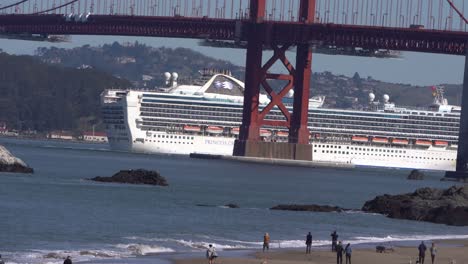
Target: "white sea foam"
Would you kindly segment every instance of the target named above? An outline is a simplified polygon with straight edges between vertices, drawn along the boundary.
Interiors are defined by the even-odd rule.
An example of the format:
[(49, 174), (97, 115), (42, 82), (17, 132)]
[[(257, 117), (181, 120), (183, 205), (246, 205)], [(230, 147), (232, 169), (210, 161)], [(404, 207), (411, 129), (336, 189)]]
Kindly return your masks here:
[[(171, 239), (172, 238), (152, 238), (130, 237), (126, 239), (142, 241), (156, 241), (163, 244), (170, 243), (175, 243), (187, 249), (195, 251), (205, 250), (210, 243), (219, 250), (228, 250), (257, 249), (262, 247), (262, 241), (246, 241), (225, 239), (217, 237), (204, 236), (202, 239), (198, 240)], [(411, 236), (393, 235), (378, 237), (368, 236), (358, 236), (349, 238), (344, 240), (345, 243), (358, 244), (369, 244), (404, 241), (438, 240), (451, 239), (468, 239), (468, 235), (415, 235)], [(299, 248), (304, 247), (304, 240), (272, 240), (270, 244), (270, 248)], [(313, 240), (313, 247), (319, 247), (331, 245), (331, 240)]]
[(115, 247), (122, 249), (125, 249), (129, 251), (132, 255), (145, 255), (150, 254), (165, 253), (174, 252), (174, 250), (170, 248), (156, 245), (136, 244), (119, 244)]

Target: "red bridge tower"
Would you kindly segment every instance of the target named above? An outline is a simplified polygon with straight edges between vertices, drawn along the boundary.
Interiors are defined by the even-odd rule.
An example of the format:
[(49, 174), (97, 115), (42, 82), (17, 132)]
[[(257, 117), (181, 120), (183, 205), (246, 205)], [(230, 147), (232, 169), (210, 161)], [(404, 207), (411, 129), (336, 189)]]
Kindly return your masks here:
[[(311, 73), (312, 52), (309, 44), (298, 44), (296, 55), (296, 68), (289, 62), (285, 53), (292, 44), (265, 43), (264, 39), (260, 37), (267, 26), (264, 22), (266, 0), (250, 0), (250, 22), (243, 25), (248, 35), (243, 116), (239, 139), (235, 141), (234, 155), (239, 156), (308, 160), (312, 160), (312, 148), (309, 142), (308, 118), (309, 92)], [(263, 125), (280, 126), (289, 128), (289, 143), (265, 142), (260, 140), (260, 129)], [(315, 0), (300, 0), (299, 21), (305, 24), (310, 24), (314, 22), (315, 12)], [(294, 89), (294, 101), (292, 114), (284, 105), (282, 99), (292, 89)], [(276, 120), (266, 119), (266, 116), (276, 105), (284, 115), (285, 120)], [(287, 68), (288, 74), (273, 74), (268, 71), (278, 60)], [(260, 111), (260, 92), (261, 86), (267, 92), (271, 100), (269, 104)], [(274, 91), (267, 80), (279, 80), (288, 82), (278, 94)], [(262, 66), (263, 47), (271, 47), (274, 52), (273, 56)]]

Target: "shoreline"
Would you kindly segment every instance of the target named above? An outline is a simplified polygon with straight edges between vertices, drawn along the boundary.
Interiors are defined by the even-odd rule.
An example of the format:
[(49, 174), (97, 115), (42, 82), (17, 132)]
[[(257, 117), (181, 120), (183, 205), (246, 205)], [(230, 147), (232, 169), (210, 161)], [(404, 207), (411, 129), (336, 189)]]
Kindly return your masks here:
[[(327, 246), (320, 246), (313, 248), (311, 254), (305, 254), (305, 245), (303, 249), (295, 248), (290, 248), (272, 249), (268, 252), (263, 253), (261, 249), (241, 250), (218, 251), (219, 257), (215, 263), (230, 264), (244, 263), (247, 264), (268, 264), (285, 264), (289, 263), (300, 264), (307, 264), (336, 263), (336, 253), (332, 252)], [(382, 253), (377, 253), (374, 247), (380, 244), (387, 245), (389, 242), (381, 243), (363, 244), (351, 245), (353, 250), (352, 259), (353, 263), (368, 264), (372, 264), (378, 262), (379, 264), (410, 263), (416, 263), (418, 252), (417, 247), (421, 241), (393, 241), (397, 244), (403, 242), (402, 245), (393, 245), (393, 251)], [(468, 264), (468, 254), (466, 254), (468, 246), (468, 239), (443, 239), (445, 240), (424, 241), (427, 247), (425, 263), (430, 263), (430, 252), (431, 242), (435, 242), (437, 248), (436, 263), (447, 263)], [(207, 263), (207, 260), (203, 257), (204, 253), (202, 251), (200, 257), (187, 258), (174, 256), (166, 260), (173, 264), (198, 264)], [(222, 254), (230, 251), (236, 251), (237, 254)], [(413, 243), (403, 243), (405, 242), (414, 242), (415, 245), (408, 245)], [(343, 257), (343, 263), (345, 263), (344, 255)]]

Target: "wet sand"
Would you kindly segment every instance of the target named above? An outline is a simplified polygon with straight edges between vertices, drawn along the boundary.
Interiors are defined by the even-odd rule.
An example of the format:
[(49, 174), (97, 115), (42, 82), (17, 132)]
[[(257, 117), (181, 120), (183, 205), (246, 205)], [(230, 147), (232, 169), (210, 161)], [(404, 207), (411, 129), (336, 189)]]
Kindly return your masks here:
[[(267, 253), (256, 252), (251, 258), (222, 258), (222, 251), (217, 253), (221, 256), (217, 259), (216, 264), (288, 264), (309, 264), (336, 263), (336, 254), (332, 252), (323, 250), (318, 250), (306, 255), (304, 247), (304, 251), (294, 250), (272, 250)], [(374, 249), (353, 249), (352, 259), (352, 263), (361, 264), (415, 264), (417, 259), (418, 251), (416, 247), (395, 247), (393, 252), (381, 253), (376, 253)], [(438, 264), (468, 264), (468, 240), (444, 240), (435, 242), (438, 250), (435, 263)], [(209, 262), (203, 258), (190, 259), (174, 260), (174, 264), (205, 264)], [(426, 242), (428, 249), (426, 255), (425, 264), (431, 264), (431, 259), (429, 251), (430, 243)], [(345, 263), (344, 255), (343, 257), (343, 263)]]

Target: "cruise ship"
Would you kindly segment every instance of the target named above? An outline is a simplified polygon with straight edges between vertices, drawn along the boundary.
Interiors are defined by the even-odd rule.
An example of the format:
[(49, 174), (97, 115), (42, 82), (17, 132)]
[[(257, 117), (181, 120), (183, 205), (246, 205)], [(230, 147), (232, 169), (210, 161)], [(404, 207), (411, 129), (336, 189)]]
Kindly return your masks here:
[[(101, 94), (102, 114), (106, 128), (111, 149), (123, 151), (188, 155), (194, 153), (225, 155), (232, 155), (235, 138), (238, 138), (242, 117), (244, 83), (232, 76), (229, 71), (200, 70), (201, 77), (190, 85), (178, 84), (178, 73), (165, 73), (166, 87), (149, 90), (134, 89), (122, 90), (108, 89)], [(348, 164), (359, 166), (409, 168), (450, 171), (455, 171), (460, 113), (460, 107), (449, 105), (444, 96), (442, 87), (433, 87), (434, 102), (426, 108), (399, 107), (392, 103), (388, 95), (383, 95), (380, 102), (373, 93), (369, 93), (369, 106), (362, 110), (350, 110), (322, 108), (325, 96), (316, 96), (309, 99), (309, 117), (310, 143), (312, 147), (312, 160), (318, 162), (328, 162)], [(260, 129), (261, 140), (279, 142), (288, 140), (288, 132), (285, 128), (264, 126)], [(265, 118), (272, 120), (285, 120), (282, 114), (276, 106)], [(270, 102), (268, 95), (260, 94), (260, 110)], [(291, 110), (292, 105), (286, 97), (285, 106)]]

